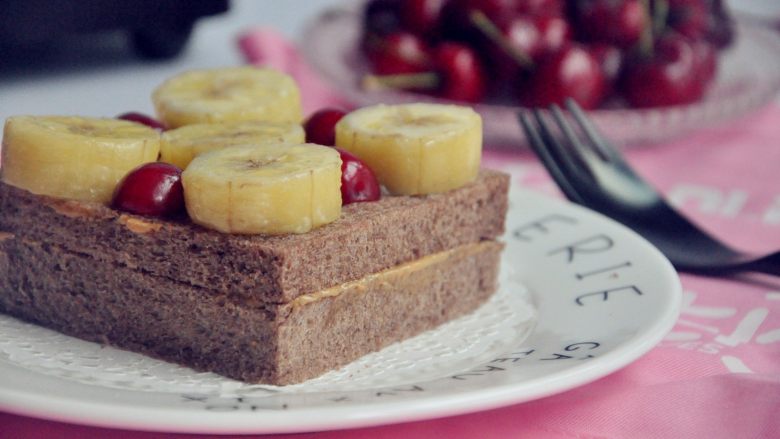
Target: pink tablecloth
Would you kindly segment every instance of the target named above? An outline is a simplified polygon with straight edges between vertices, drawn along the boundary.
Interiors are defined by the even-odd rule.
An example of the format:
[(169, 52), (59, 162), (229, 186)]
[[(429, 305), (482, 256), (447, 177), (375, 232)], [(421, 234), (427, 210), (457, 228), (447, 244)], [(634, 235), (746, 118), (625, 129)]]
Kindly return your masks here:
[[(628, 367), (594, 383), (553, 397), (490, 411), (434, 420), (345, 431), (290, 435), (284, 437), (338, 438), (387, 437), (507, 438), (526, 437), (567, 438), (780, 438), (780, 279), (756, 276), (738, 280), (707, 278), (683, 275), (684, 307), (678, 324), (658, 347)], [(710, 229), (746, 250), (767, 251), (780, 248), (780, 107), (773, 105), (746, 118), (674, 142), (630, 151), (628, 158), (674, 202)], [(260, 30), (248, 33), (240, 43), (250, 62), (275, 66), (294, 74), (301, 84), (306, 113), (326, 105), (348, 105), (314, 76), (308, 66), (298, 57), (293, 47), (272, 31)], [(109, 430), (65, 424), (0, 413), (0, 438), (103, 438), (152, 438), (181, 436)], [(523, 151), (501, 152), (486, 150), (485, 165), (511, 171), (522, 185), (557, 195), (557, 190), (533, 158)]]

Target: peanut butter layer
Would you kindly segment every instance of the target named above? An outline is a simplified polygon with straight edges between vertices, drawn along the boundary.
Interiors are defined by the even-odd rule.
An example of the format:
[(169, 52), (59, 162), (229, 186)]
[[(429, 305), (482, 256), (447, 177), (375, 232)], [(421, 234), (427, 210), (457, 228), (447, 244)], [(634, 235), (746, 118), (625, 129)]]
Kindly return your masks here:
[(100, 263), (89, 255), (71, 252), (52, 244), (4, 234), (0, 244), (0, 311), (85, 339), (147, 354), (199, 370), (210, 371), (246, 381), (274, 384), (288, 384), (314, 377), (394, 342), (410, 337), (475, 309), (494, 292), (502, 244), (490, 241), (464, 245), (386, 270), (337, 287), (301, 296), (289, 303), (258, 306), (230, 300), (225, 294), (165, 278), (156, 277), (117, 263)]
[(475, 182), (447, 193), (416, 197), (388, 196), (377, 202), (351, 204), (343, 208), (341, 219), (306, 234), (269, 237), (224, 234), (199, 227), (184, 219), (168, 221), (126, 214), (102, 206), (40, 196), (0, 183), (0, 230), (32, 241), (49, 243), (70, 252), (86, 255), (99, 262), (125, 267), (201, 288), (228, 293), (237, 299), (257, 304), (284, 303), (302, 295), (318, 291), (464, 244), (494, 239), (503, 232), (507, 203), (508, 177), (500, 172), (482, 171)]
[(342, 294), (355, 294), (385, 283), (402, 283), (412, 276), (418, 282), (430, 283), (437, 280), (432, 278), (437, 274), (435, 270), (429, 269), (448, 260), (472, 256), (481, 252), (486, 248), (497, 245), (502, 247), (502, 244), (492, 241), (483, 241), (478, 243), (460, 246), (453, 249), (426, 256), (420, 259), (402, 264), (376, 273), (370, 274), (360, 279), (313, 293), (305, 294), (294, 299), (288, 304), (294, 308), (306, 305), (330, 297), (336, 297)]

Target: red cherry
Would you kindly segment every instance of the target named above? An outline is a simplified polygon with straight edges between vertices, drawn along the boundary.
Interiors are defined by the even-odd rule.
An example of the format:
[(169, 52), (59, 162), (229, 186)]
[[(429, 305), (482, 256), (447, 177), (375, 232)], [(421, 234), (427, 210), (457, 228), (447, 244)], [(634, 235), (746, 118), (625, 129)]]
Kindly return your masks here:
[(564, 0), (516, 0), (515, 11), (520, 14), (527, 14), (536, 16), (559, 17), (564, 15)]
[(335, 144), (335, 124), (346, 114), (343, 110), (331, 108), (327, 108), (318, 111), (312, 114), (305, 123), (304, 127), (307, 143), (313, 143), (321, 145), (331, 146)]
[(470, 102), (478, 102), (484, 97), (486, 86), (484, 70), (476, 52), (468, 46), (456, 43), (441, 43), (434, 51), (434, 62), (440, 81), (436, 94), (441, 98)]
[(366, 202), (379, 200), (381, 196), (381, 192), (379, 184), (373, 172), (362, 160), (350, 153), (340, 148), (336, 148), (341, 157), (342, 163), (341, 169), (342, 171), (341, 183), (342, 205), (345, 205), (356, 202)]
[(165, 125), (161, 122), (155, 119), (150, 116), (137, 112), (129, 112), (117, 116), (117, 119), (125, 120), (142, 124), (161, 132), (167, 129)]
[(531, 53), (532, 58), (536, 59), (550, 53), (556, 52), (562, 48), (571, 38), (572, 34), (571, 29), (568, 23), (564, 18), (557, 16), (541, 16), (534, 19), (534, 24), (539, 31), (540, 37), (539, 44), (534, 53)]
[(181, 169), (171, 164), (160, 162), (154, 162), (139, 166), (126, 175), (118, 185), (114, 193), (112, 201), (112, 207), (135, 214), (155, 216), (173, 216), (184, 211), (183, 187), (181, 181)]
[[(503, 19), (496, 23), (507, 43), (536, 62), (545, 55), (558, 51), (568, 42), (571, 36), (571, 30), (566, 20), (561, 17), (551, 16), (532, 16), (524, 15), (507, 19)], [(513, 61), (506, 58), (506, 52), (499, 47), (498, 48), (508, 63)], [(496, 47), (495, 42), (491, 46)]]
[(518, 0), (463, 0), (465, 13), (470, 13), (475, 10), (478, 10), (482, 12), (492, 20), (496, 20), (501, 17), (515, 13), (518, 5)]
[(702, 58), (697, 57), (696, 51), (690, 41), (678, 35), (670, 34), (655, 42), (653, 57), (633, 59), (626, 66), (622, 86), (623, 95), (632, 106), (639, 107), (654, 107), (676, 105), (694, 102), (703, 96), (705, 89), (705, 83), (698, 76), (706, 73)]
[(604, 76), (606, 84), (606, 90), (605, 94), (609, 95), (613, 93), (615, 87), (619, 79), (623, 64), (624, 59), (624, 55), (618, 47), (604, 43), (594, 43), (584, 47), (593, 57), (597, 61)]
[(669, 0), (669, 11), (668, 22), (671, 28), (685, 36), (694, 39), (702, 38), (708, 33), (710, 24), (710, 16), (708, 7), (703, 0)]
[(427, 44), (417, 35), (407, 32), (395, 32), (383, 38), (375, 38), (368, 42), (366, 48), (368, 57), (371, 63), (373, 72), (382, 75), (422, 72), (428, 70), (430, 61)]
[(539, 29), (534, 25), (532, 17), (523, 16), (506, 18), (494, 21), (478, 10), (471, 14), (472, 23), (481, 35), (476, 40), (476, 45), (485, 55), (485, 61), (493, 76), (490, 86), (501, 95), (505, 84), (517, 76), (525, 69), (533, 68), (531, 53), (537, 54), (541, 38)]
[(606, 82), (599, 63), (584, 47), (577, 44), (571, 44), (562, 50), (544, 59), (532, 73), (529, 80), (520, 90), (521, 100), (527, 106), (545, 107), (553, 103), (562, 104), (566, 98), (572, 98), (582, 107), (586, 109), (594, 108), (600, 104), (606, 93)]
[(406, 29), (417, 34), (431, 36), (436, 34), (440, 26), (442, 11), (446, 0), (401, 0), (400, 9), (401, 21)]
[(449, 0), (445, 5), (442, 12), (442, 24), (443, 28), (442, 32), (450, 39), (458, 41), (469, 41), (479, 37), (480, 34), (474, 26), (471, 16), (475, 11), (481, 12), (490, 20), (494, 22), (499, 20), (516, 14), (517, 0)]
[(481, 100), (485, 93), (486, 81), (483, 67), (475, 51), (468, 46), (460, 43), (447, 42), (441, 44), (434, 49), (432, 55), (433, 71), (406, 74), (390, 75), (369, 75), (364, 77), (363, 84), (364, 89), (400, 89), (431, 93), (442, 98), (470, 102), (476, 102)]
[(621, 47), (629, 47), (638, 42), (646, 26), (651, 25), (646, 8), (641, 0), (614, 1), (610, 0), (586, 0), (577, 3), (575, 16), (577, 27), (586, 39), (593, 41), (603, 42), (617, 45)]
[(597, 60), (607, 80), (614, 81), (618, 78), (623, 62), (623, 54), (618, 47), (612, 45), (601, 43), (595, 43), (586, 46), (586, 50)]
[(517, 0), (452, 0), (450, 1), (456, 3), (455, 7), (459, 8), (462, 14), (465, 14), (464, 19), (468, 22), (470, 14), (474, 11), (479, 11), (485, 14), (489, 18), (494, 21), (515, 13), (517, 6)]

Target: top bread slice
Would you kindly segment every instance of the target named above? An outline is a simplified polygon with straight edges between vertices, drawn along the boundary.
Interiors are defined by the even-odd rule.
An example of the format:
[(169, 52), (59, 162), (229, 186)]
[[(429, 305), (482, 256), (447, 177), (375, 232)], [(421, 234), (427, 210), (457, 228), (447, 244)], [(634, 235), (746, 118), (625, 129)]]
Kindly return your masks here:
[(508, 175), (483, 169), (475, 182), (445, 193), (422, 196), (386, 196), (377, 202), (357, 203), (344, 206), (339, 220), (305, 234), (274, 236), (224, 234), (195, 225), (187, 219), (165, 220), (128, 214), (101, 205), (37, 195), (0, 182), (0, 230), (29, 240), (47, 243), (69, 252), (87, 255), (98, 261), (116, 264), (156, 276), (224, 293), (231, 299), (250, 306), (289, 302), (299, 296), (327, 288), (464, 244), (494, 239), (503, 233), (507, 207)]

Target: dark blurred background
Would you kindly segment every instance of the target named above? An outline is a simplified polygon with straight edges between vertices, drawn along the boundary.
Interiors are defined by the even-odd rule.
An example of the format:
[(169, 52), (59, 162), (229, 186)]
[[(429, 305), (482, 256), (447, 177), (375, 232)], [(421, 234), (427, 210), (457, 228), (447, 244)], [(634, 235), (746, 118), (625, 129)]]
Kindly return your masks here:
[(53, 50), (63, 42), (82, 39), (83, 42), (102, 39), (108, 34), (123, 34), (125, 40), (140, 57), (153, 59), (168, 58), (178, 55), (187, 44), (197, 20), (203, 17), (223, 13), (229, 9), (228, 0), (135, 0), (131, 1), (113, 0), (29, 0), (25, 1), (11, 0), (0, 0), (0, 46), (6, 53), (15, 54), (34, 52), (43, 53), (48, 49)]

